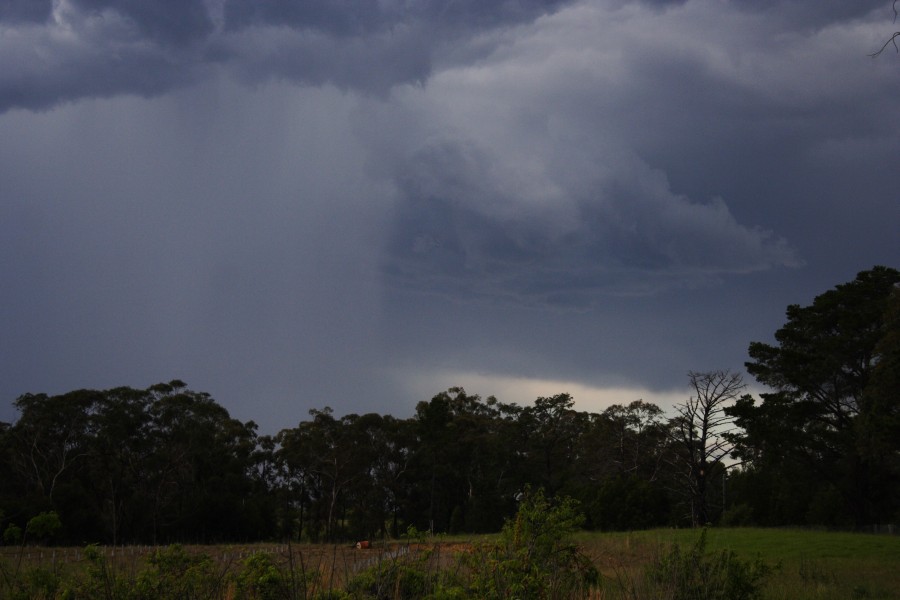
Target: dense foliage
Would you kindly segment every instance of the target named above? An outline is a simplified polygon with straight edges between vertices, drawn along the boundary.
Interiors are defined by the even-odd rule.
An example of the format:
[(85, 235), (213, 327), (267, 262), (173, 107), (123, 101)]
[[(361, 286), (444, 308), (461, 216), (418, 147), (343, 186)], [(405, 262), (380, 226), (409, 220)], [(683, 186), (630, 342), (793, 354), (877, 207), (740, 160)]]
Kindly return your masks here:
[(775, 344), (751, 343), (748, 371), (773, 391), (757, 399), (737, 394), (745, 388), (739, 376), (724, 370), (689, 374), (693, 393), (670, 419), (655, 405), (641, 401), (612, 406), (601, 413), (577, 411), (568, 393), (540, 399), (525, 407), (451, 388), (418, 405), (409, 419), (377, 414), (336, 416), (329, 407), (310, 411), (310, 418), (273, 436), (259, 435), (255, 423), (235, 420), (213, 398), (176, 381), (139, 389), (79, 390), (56, 396), (25, 394), (14, 401), (20, 417), (14, 424), (0, 424), (0, 525), (5, 543), (149, 543), (246, 541), (266, 539), (349, 540), (398, 535), (409, 527), (436, 532), (496, 532), (514, 511), (525, 488), (545, 490), (547, 496), (577, 499), (584, 526), (596, 529), (633, 529), (664, 525), (700, 525), (721, 520), (733, 524), (802, 524), (858, 526), (896, 521), (900, 507), (898, 360), (900, 353), (900, 272), (878, 266), (815, 299), (812, 307), (789, 306), (787, 324), (775, 333)]
[(786, 324), (775, 333), (775, 344), (751, 343), (747, 371), (774, 391), (762, 394), (760, 403), (746, 396), (728, 410), (743, 433), (736, 436), (737, 454), (746, 462), (739, 488), (757, 523), (774, 525), (806, 522), (834, 526), (863, 526), (868, 524), (896, 522), (900, 514), (900, 436), (896, 435), (900, 408), (900, 390), (897, 385), (900, 350), (900, 273), (893, 269), (878, 267), (859, 274), (856, 279), (818, 296), (810, 306), (789, 305)]

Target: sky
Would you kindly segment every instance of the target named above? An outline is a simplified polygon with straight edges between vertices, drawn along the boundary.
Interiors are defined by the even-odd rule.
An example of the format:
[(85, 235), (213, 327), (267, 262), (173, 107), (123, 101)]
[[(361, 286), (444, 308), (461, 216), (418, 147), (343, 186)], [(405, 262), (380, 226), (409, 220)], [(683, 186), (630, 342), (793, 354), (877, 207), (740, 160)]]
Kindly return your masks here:
[(688, 371), (743, 370), (750, 341), (771, 341), (789, 304), (800, 304), (876, 265), (900, 267), (900, 57), (891, 45), (877, 58), (869, 57), (899, 28), (888, 0), (235, 0), (0, 0), (0, 421), (15, 421), (13, 402), (21, 394), (136, 387), (179, 378), (269, 434), (297, 424), (314, 408), (411, 416), (417, 403), (453, 386), (523, 406), (538, 397), (571, 392), (580, 411), (643, 399), (667, 407), (688, 397)]

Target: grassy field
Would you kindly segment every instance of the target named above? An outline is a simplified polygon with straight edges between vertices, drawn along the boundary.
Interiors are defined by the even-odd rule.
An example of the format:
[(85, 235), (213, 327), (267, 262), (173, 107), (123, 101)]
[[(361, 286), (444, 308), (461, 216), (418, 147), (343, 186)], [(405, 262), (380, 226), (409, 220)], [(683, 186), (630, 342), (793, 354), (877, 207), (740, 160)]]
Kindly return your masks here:
[[(315, 574), (314, 583), (309, 586), (308, 596), (312, 597), (315, 593), (342, 588), (350, 578), (373, 563), (395, 554), (398, 548), (410, 548), (408, 543), (395, 542), (375, 545), (369, 550), (361, 550), (350, 544), (291, 544), (273, 543), (178, 546), (186, 557), (209, 559), (210, 565), (209, 572), (223, 579), (246, 568), (247, 561), (255, 557), (263, 557), (283, 573)], [(0, 547), (0, 600), (5, 600), (4, 591), (10, 588), (8, 584), (11, 579), (27, 579), (30, 572), (40, 571), (57, 574), (64, 580), (84, 579), (84, 574), (92, 569), (94, 563), (88, 559), (84, 547), (10, 547)], [(103, 577), (132, 581), (152, 568), (153, 558), (158, 552), (169, 550), (174, 547), (134, 546), (111, 547), (98, 545), (95, 550), (107, 571)]]
[[(777, 568), (765, 586), (765, 598), (776, 600), (798, 599), (839, 600), (858, 598), (900, 599), (900, 536), (895, 536), (782, 529), (759, 529), (753, 528), (717, 529), (707, 531), (707, 551), (732, 550), (740, 559), (751, 560), (758, 557)], [(690, 530), (652, 530), (632, 533), (580, 533), (578, 540), (587, 553), (593, 557), (607, 581), (622, 583), (623, 579), (639, 583), (641, 567), (649, 564), (676, 543), (687, 548), (698, 540), (699, 532)]]
[[(706, 532), (706, 552), (712, 554), (730, 551), (744, 561), (759, 559), (776, 568), (765, 584), (763, 598), (775, 600), (840, 600), (858, 598), (900, 599), (900, 536), (754, 528), (728, 529), (713, 528)], [(340, 589), (359, 572), (381, 561), (391, 561), (429, 547), (432, 558), (427, 569), (455, 569), (457, 553), (469, 551), (472, 545), (495, 539), (491, 536), (475, 537), (456, 536), (423, 539), (411, 544), (405, 541), (374, 545), (371, 550), (359, 550), (350, 545), (262, 544), (239, 546), (189, 546), (184, 549), (192, 555), (209, 557), (214, 563), (209, 572), (224, 581), (226, 573), (246, 569), (248, 556), (260, 555), (270, 556), (272, 564), (286, 572), (317, 573), (316, 584), (308, 588), (305, 597), (314, 597), (312, 593)], [(591, 596), (600, 599), (626, 599), (659, 598), (659, 590), (648, 586), (646, 569), (670, 552), (674, 543), (688, 549), (698, 541), (701, 532), (690, 530), (651, 530), (626, 533), (579, 533), (574, 540), (594, 562), (603, 576), (603, 586)], [(6, 548), (0, 548), (0, 559), (7, 578), (14, 568), (21, 574), (37, 569), (58, 573), (62, 577), (79, 576), (91, 568), (81, 548)], [(99, 548), (113, 572), (123, 579), (133, 579), (148, 566), (148, 558), (157, 549), (145, 547)], [(232, 586), (223, 588), (222, 597), (237, 597)]]

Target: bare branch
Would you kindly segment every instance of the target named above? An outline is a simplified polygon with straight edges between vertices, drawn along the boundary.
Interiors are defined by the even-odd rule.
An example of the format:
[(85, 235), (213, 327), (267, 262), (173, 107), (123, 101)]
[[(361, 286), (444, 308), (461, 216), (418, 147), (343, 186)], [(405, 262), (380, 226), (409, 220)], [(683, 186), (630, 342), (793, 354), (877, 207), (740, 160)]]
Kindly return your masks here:
[[(900, 53), (900, 48), (897, 43), (897, 38), (900, 37), (900, 31), (897, 31), (891, 36), (877, 52), (869, 54), (870, 57), (877, 57), (886, 49), (889, 44), (893, 44), (897, 52)], [(897, 4), (898, 0), (893, 0), (892, 5), (892, 9), (894, 14), (893, 23), (897, 22), (898, 13)]]
[(897, 38), (900, 37), (900, 31), (893, 34), (884, 44), (878, 51), (873, 53), (869, 54), (870, 57), (877, 57), (886, 49), (889, 44), (893, 44), (897, 52), (900, 53), (900, 48), (897, 44)]
[(673, 458), (684, 480), (682, 484), (690, 499), (692, 515), (692, 522), (695, 526), (706, 523), (710, 515), (706, 496), (712, 474), (718, 469), (728, 469), (722, 462), (733, 449), (733, 444), (725, 434), (734, 430), (734, 419), (723, 411), (726, 407), (736, 401), (746, 386), (740, 374), (725, 370), (701, 373), (692, 371), (688, 373), (693, 394), (684, 402), (674, 407), (677, 416), (672, 420), (671, 442), (679, 449)]

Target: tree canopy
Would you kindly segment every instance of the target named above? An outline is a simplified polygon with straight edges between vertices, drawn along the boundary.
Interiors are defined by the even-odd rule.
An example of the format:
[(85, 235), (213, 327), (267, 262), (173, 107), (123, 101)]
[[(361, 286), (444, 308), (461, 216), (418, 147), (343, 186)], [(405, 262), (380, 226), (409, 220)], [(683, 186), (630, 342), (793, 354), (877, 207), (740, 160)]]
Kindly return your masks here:
[(772, 342), (751, 342), (746, 369), (767, 391), (756, 398), (746, 393), (742, 375), (726, 370), (689, 372), (686, 400), (667, 410), (639, 399), (613, 405), (599, 413), (579, 411), (572, 395), (561, 393), (521, 406), (453, 387), (417, 404), (414, 414), (405, 418), (374, 413), (337, 415), (328, 406), (311, 410), (308, 418), (273, 435), (259, 435), (255, 423), (237, 421), (209, 395), (176, 380), (140, 389), (77, 390), (59, 395), (27, 393), (14, 400), (18, 420), (0, 426), (0, 523), (5, 543), (148, 543), (249, 541), (280, 538), (332, 541), (399, 535), (409, 528), (439, 532), (497, 532), (529, 488), (553, 498), (575, 498), (585, 527), (607, 529), (702, 525), (711, 522), (859, 527), (898, 520), (900, 508), (900, 272), (876, 266), (816, 297), (809, 306), (791, 305)]
[[(812, 490), (811, 504), (804, 508), (833, 524), (850, 523), (857, 525), (893, 518), (897, 503), (886, 499), (897, 494), (895, 485), (897, 438), (884, 435), (900, 403), (896, 387), (891, 388), (891, 379), (896, 377), (897, 332), (896, 307), (900, 273), (892, 268), (876, 267), (858, 274), (855, 279), (817, 296), (810, 306), (791, 305), (787, 309), (787, 323), (775, 332), (775, 344), (752, 342), (749, 349), (748, 373), (775, 391), (762, 395), (759, 405), (748, 396), (730, 410), (745, 433), (739, 437), (739, 452), (752, 468), (784, 481), (803, 482), (807, 490)], [(879, 440), (879, 450), (875, 451), (870, 441)], [(771, 507), (765, 512), (786, 514)]]

